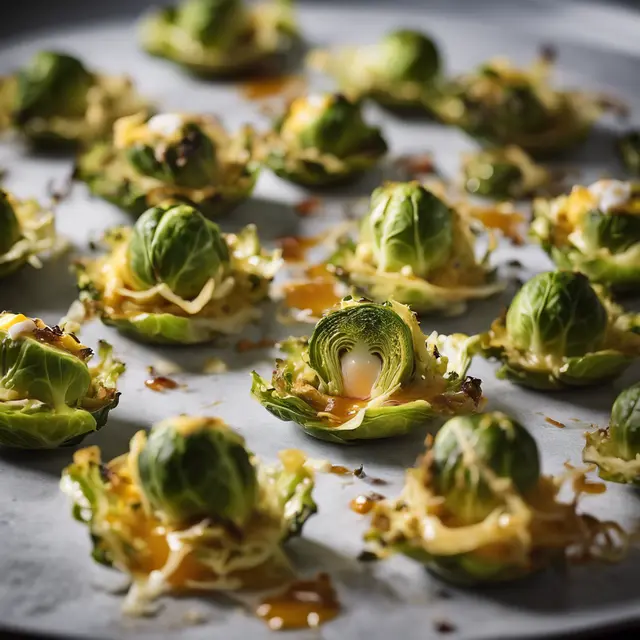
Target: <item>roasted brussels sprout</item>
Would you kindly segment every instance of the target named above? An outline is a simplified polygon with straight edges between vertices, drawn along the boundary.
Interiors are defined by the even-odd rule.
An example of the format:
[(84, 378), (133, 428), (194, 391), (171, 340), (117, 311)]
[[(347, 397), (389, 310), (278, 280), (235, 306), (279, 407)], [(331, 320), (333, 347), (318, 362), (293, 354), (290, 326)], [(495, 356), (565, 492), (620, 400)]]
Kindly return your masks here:
[(617, 378), (640, 354), (640, 334), (635, 332), (631, 326), (632, 314), (626, 314), (603, 295), (595, 291), (583, 274), (566, 271), (540, 273), (527, 282), (515, 296), (505, 316), (496, 320), (488, 332), (477, 337), (474, 347), (486, 357), (497, 359), (503, 363), (497, 375), (514, 383), (538, 389), (557, 389), (600, 384)]
[(535, 163), (529, 155), (517, 146), (509, 146), (502, 148), (487, 149), (464, 155), (462, 170), (464, 187), (470, 194), (499, 199), (518, 199), (532, 195), (551, 181), (551, 176), (545, 168)]
[(4, 78), (1, 91), (2, 107), (7, 113), (1, 118), (5, 126), (15, 127), (29, 142), (39, 146), (57, 146), (85, 144), (108, 135), (112, 124), (117, 118), (145, 110), (149, 107), (136, 92), (129, 77), (106, 76), (88, 70), (80, 60), (65, 53), (49, 51), (41, 51), (13, 76)]
[(125, 227), (112, 230), (104, 237), (110, 253), (97, 259), (80, 262), (77, 267), (80, 298), (89, 316), (97, 313), (104, 323), (143, 341), (159, 343), (193, 344), (209, 341), (222, 334), (237, 333), (262, 314), (258, 304), (268, 298), (270, 283), (281, 264), (280, 252), (267, 253), (260, 245), (254, 225), (249, 225), (236, 234), (221, 234), (218, 226), (189, 205), (169, 202), (148, 210), (138, 220), (133, 228)]
[(598, 465), (600, 477), (614, 482), (640, 484), (640, 383), (636, 383), (619, 394), (613, 405), (609, 425), (607, 429), (586, 433), (586, 443), (583, 453), (583, 461)]
[(443, 313), (447, 315), (457, 315), (464, 312), (468, 300), (489, 297), (503, 289), (503, 284), (496, 281), (494, 270), (488, 264), (489, 252), (479, 261), (474, 252), (475, 241), (468, 219), (447, 205), (431, 191), (416, 182), (405, 183), (389, 183), (375, 190), (372, 195), (369, 214), (362, 221), (357, 242), (348, 237), (342, 239), (327, 268), (341, 280), (371, 299), (382, 302), (392, 297), (420, 313)]
[[(452, 418), (440, 430), (416, 468), (407, 470), (404, 490), (398, 500), (382, 500), (373, 506), (371, 527), (365, 536), (372, 552), (382, 558), (398, 552), (425, 564), (427, 568), (446, 580), (459, 584), (476, 584), (508, 581), (527, 576), (575, 552), (579, 557), (618, 560), (624, 552), (624, 544), (615, 545), (612, 537), (624, 539), (624, 534), (617, 524), (577, 513), (577, 499), (564, 503), (557, 500), (562, 482), (557, 478), (541, 476), (538, 448), (533, 438), (522, 425), (500, 412)], [(574, 471), (573, 478), (584, 477), (580, 472)]]
[(640, 130), (635, 130), (627, 133), (619, 139), (618, 148), (622, 161), (626, 169), (635, 176), (640, 176)]
[(76, 177), (87, 183), (91, 191), (137, 216), (148, 208), (169, 199), (181, 200), (195, 205), (209, 217), (231, 210), (250, 195), (254, 187), (259, 167), (251, 158), (252, 132), (247, 128), (231, 137), (214, 118), (171, 113), (163, 113), (148, 118), (143, 113), (118, 120), (114, 126), (114, 141), (97, 143), (80, 157), (77, 164)]
[(78, 443), (88, 434), (100, 428), (106, 423), (109, 411), (117, 406), (119, 394), (116, 388), (117, 379), (124, 370), (124, 365), (113, 357), (111, 346), (102, 342), (99, 351), (101, 362), (94, 366), (87, 365), (93, 354), (92, 350), (81, 344), (73, 334), (64, 333), (58, 326), (49, 327), (40, 319), (32, 319), (20, 314), (2, 312), (0, 318), (0, 446), (25, 449), (49, 449)]
[(54, 252), (58, 244), (56, 237), (54, 218), (51, 212), (43, 210), (35, 200), (19, 200), (6, 191), (0, 190), (0, 279), (14, 273), (28, 262), (36, 267), (40, 266), (40, 257), (49, 255)]
[(428, 96), (436, 90), (440, 79), (441, 63), (437, 47), (429, 36), (419, 31), (408, 29), (400, 29), (388, 33), (376, 44), (366, 46), (346, 48), (334, 52), (318, 51), (313, 52), (308, 60), (310, 64), (336, 78), (343, 93), (356, 101), (368, 96), (383, 105), (394, 108), (424, 109)]
[(563, 150), (576, 144), (584, 138), (601, 112), (600, 102), (594, 97), (582, 93), (558, 90), (551, 87), (549, 81), (550, 62), (543, 58), (529, 69), (516, 69), (505, 59), (495, 59), (484, 64), (476, 71), (452, 80), (431, 98), (428, 105), (443, 122), (459, 127), (482, 143), (494, 146), (515, 145), (534, 155), (545, 155)]
[(570, 194), (551, 200), (537, 199), (534, 203), (534, 219), (531, 229), (531, 236), (542, 246), (559, 268), (573, 269), (584, 273), (591, 281), (604, 284), (619, 290), (636, 290), (640, 283), (640, 183), (611, 180), (601, 180), (588, 187), (575, 186)]
[(305, 521), (317, 511), (312, 496), (314, 479), (302, 452), (290, 450), (280, 452), (280, 464), (268, 465), (260, 463), (246, 450), (243, 438), (217, 418), (179, 416), (154, 425), (149, 435), (141, 430), (132, 439), (129, 452), (103, 465), (97, 446), (76, 451), (73, 462), (63, 473), (61, 488), (73, 500), (73, 516), (88, 527), (94, 544), (93, 557), (97, 562), (113, 567), (129, 575), (133, 582), (123, 608), (130, 614), (144, 614), (151, 600), (166, 592), (234, 590), (240, 588), (262, 588), (291, 575), (282, 547), (287, 539), (300, 533)]
[(261, 143), (261, 153), (267, 166), (280, 177), (305, 186), (326, 186), (350, 181), (378, 163), (387, 150), (387, 145), (379, 130), (368, 125), (363, 119), (360, 106), (339, 94), (323, 94), (300, 97), (292, 102), (285, 113)]
[(268, 0), (264, 3), (247, 7), (242, 0), (183, 0), (176, 6), (162, 8), (142, 20), (140, 37), (143, 48), (149, 53), (169, 59), (197, 74), (207, 76), (225, 76), (238, 75), (253, 71), (265, 71), (283, 61), (284, 56), (293, 51), (299, 40), (299, 36), (291, 0)]
[(287, 359), (277, 361), (271, 384), (254, 372), (252, 393), (267, 410), (280, 419), (295, 422), (307, 433), (320, 439), (341, 443), (357, 440), (398, 436), (423, 425), (434, 417), (475, 412), (482, 400), (480, 381), (465, 376), (469, 363), (466, 351), (467, 336), (456, 334), (450, 336), (424, 335), (410, 308), (396, 302), (382, 304), (346, 298), (318, 322), (310, 338), (291, 338), (280, 345)]

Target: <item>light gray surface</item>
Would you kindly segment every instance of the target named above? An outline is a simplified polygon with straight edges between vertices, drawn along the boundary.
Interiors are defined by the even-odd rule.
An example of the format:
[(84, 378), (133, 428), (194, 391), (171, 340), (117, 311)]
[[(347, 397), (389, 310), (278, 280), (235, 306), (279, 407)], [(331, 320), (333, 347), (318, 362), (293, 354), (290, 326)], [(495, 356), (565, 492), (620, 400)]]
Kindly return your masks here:
[[(434, 596), (442, 585), (412, 562), (399, 557), (371, 568), (357, 564), (365, 521), (347, 509), (348, 500), (369, 488), (358, 481), (348, 484), (336, 477), (319, 477), (317, 496), (321, 513), (309, 522), (303, 538), (290, 546), (302, 572), (330, 571), (345, 610), (342, 616), (319, 631), (289, 634), (298, 638), (427, 640), (437, 636), (432, 621), (446, 617), (459, 631), (450, 637), (480, 638), (527, 637), (640, 619), (640, 558), (636, 552), (620, 566), (579, 566), (566, 575), (546, 573), (528, 581), (482, 591), (448, 589), (450, 600)], [(120, 615), (121, 598), (104, 589), (120, 582), (118, 575), (92, 565), (87, 531), (71, 519), (66, 498), (58, 491), (58, 476), (72, 454), (67, 450), (44, 454), (0, 452), (0, 622), (28, 629), (98, 637), (194, 638), (259, 638), (273, 635), (259, 621), (224, 603), (201, 600), (168, 601), (161, 615), (151, 620), (127, 620)], [(504, 53), (526, 63), (543, 41), (559, 45), (561, 80), (587, 87), (614, 89), (640, 112), (638, 79), (640, 17), (626, 10), (570, 3), (455, 3), (455, 15), (440, 1), (428, 12), (395, 13), (340, 5), (325, 9), (304, 6), (300, 13), (303, 28), (314, 43), (371, 41), (394, 25), (420, 26), (437, 35), (450, 69), (461, 70), (493, 54)], [(281, 448), (295, 447), (350, 467), (364, 462), (368, 472), (392, 481), (383, 493), (393, 496), (401, 487), (402, 471), (420, 453), (423, 432), (404, 439), (347, 448), (317, 442), (267, 414), (248, 394), (250, 368), (269, 373), (271, 355), (253, 351), (242, 356), (215, 348), (155, 349), (133, 343), (97, 324), (87, 326), (81, 337), (92, 346), (99, 337), (109, 339), (128, 363), (120, 405), (107, 426), (85, 444), (100, 444), (106, 459), (123, 452), (134, 431), (166, 416), (183, 412), (218, 414), (240, 430), (257, 453), (271, 460)], [(79, 53), (90, 62), (111, 72), (131, 72), (142, 91), (166, 109), (219, 112), (231, 128), (257, 117), (256, 106), (242, 101), (233, 86), (217, 86), (192, 80), (164, 61), (150, 59), (136, 49), (131, 20), (45, 32), (0, 44), (0, 72), (7, 72), (36, 49), (55, 46)], [(550, 396), (521, 390), (493, 379), (493, 366), (477, 361), (470, 372), (482, 378), (491, 407), (511, 412), (533, 431), (543, 450), (545, 472), (558, 472), (565, 460), (579, 461), (584, 427), (570, 418), (604, 425), (609, 405), (619, 390), (639, 377), (637, 367), (612, 387)], [(264, 172), (253, 200), (221, 223), (227, 231), (254, 220), (267, 241), (283, 235), (314, 233), (324, 222), (316, 218), (302, 224), (290, 208), (303, 193)], [(0, 289), (0, 306), (57, 321), (75, 295), (65, 259), (38, 272), (27, 269)], [(372, 108), (371, 117), (383, 124), (394, 153), (434, 150), (439, 164), (450, 174), (456, 169), (460, 152), (472, 146), (461, 133), (424, 122), (406, 122)], [(58, 209), (60, 230), (84, 252), (88, 237), (128, 219), (122, 212), (89, 197), (80, 185)], [(24, 150), (1, 146), (0, 165), (10, 170), (6, 185), (22, 196), (44, 196), (49, 178), (60, 184), (71, 168), (68, 158), (30, 158)], [(586, 181), (616, 167), (611, 158), (612, 122), (605, 122), (582, 151), (567, 159), (566, 165), (582, 164)], [(632, 525), (640, 511), (637, 492), (612, 485), (604, 495), (585, 499), (585, 509)], [(145, 368), (160, 356), (178, 361), (195, 373), (179, 375), (187, 390), (159, 395), (144, 388)], [(505, 298), (475, 305), (466, 316), (454, 320), (432, 319), (423, 326), (445, 332), (483, 330), (505, 302)], [(517, 256), (531, 273), (551, 266), (538, 247), (502, 248), (495, 260), (499, 263)], [(231, 364), (228, 374), (209, 376), (196, 374), (204, 358), (219, 354)], [(267, 318), (262, 326), (250, 329), (246, 335), (279, 337), (288, 331)], [(189, 627), (182, 622), (183, 612), (194, 607), (206, 616), (207, 624)], [(543, 414), (568, 424), (563, 431), (545, 423)], [(358, 187), (364, 194), (375, 184), (375, 177)]]

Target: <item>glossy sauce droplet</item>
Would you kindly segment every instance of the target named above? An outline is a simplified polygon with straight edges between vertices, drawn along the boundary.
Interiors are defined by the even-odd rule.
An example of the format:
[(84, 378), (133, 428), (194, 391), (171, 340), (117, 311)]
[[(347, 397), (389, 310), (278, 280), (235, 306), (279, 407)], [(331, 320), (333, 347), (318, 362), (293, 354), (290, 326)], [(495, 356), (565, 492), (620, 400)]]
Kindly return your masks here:
[(343, 382), (343, 391), (344, 395), (351, 398), (366, 399), (370, 397), (373, 388), (383, 367), (380, 358), (370, 352), (368, 346), (362, 342), (358, 342), (354, 346), (352, 350), (344, 354), (341, 359), (341, 367)]
[(279, 630), (309, 628), (314, 628), (335, 618), (340, 613), (340, 606), (328, 574), (320, 573), (314, 579), (294, 582), (282, 593), (269, 596), (262, 601), (256, 610), (256, 615), (264, 620), (272, 630)]
[(170, 378), (163, 376), (155, 376), (145, 380), (145, 386), (151, 390), (157, 392), (162, 392), (175, 389), (179, 387), (179, 384), (174, 380)]
[(350, 507), (351, 510), (361, 515), (364, 515), (370, 512), (373, 508), (376, 502), (383, 500), (385, 498), (381, 494), (375, 493), (371, 493), (366, 495), (360, 495), (350, 501)]

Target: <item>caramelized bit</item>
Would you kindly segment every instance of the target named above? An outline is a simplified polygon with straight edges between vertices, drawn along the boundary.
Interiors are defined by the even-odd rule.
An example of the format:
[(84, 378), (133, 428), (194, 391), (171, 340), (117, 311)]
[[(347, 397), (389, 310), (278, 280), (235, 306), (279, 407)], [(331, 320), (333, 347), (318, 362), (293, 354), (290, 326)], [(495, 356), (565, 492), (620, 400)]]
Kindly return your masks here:
[(364, 470), (363, 465), (359, 465), (361, 466), (353, 471), (353, 475), (359, 479), (362, 480), (368, 484), (375, 486), (380, 486), (388, 484), (386, 480), (379, 478), (369, 476)]
[(322, 200), (317, 197), (309, 197), (295, 205), (294, 209), (298, 216), (305, 218), (314, 215), (318, 210), (322, 204)]
[(428, 175), (437, 173), (433, 159), (431, 155), (427, 153), (420, 154), (404, 155), (396, 159), (396, 166), (406, 174), (410, 178), (416, 178), (420, 176)]
[(601, 482), (592, 482), (586, 479), (583, 473), (575, 477), (573, 481), (573, 488), (577, 495), (581, 493), (595, 495), (604, 493), (606, 490), (606, 485)]
[(340, 605), (328, 574), (321, 573), (311, 580), (297, 581), (291, 584), (284, 592), (265, 598), (256, 609), (256, 615), (264, 620), (271, 630), (314, 628), (335, 618), (340, 613)]
[(456, 628), (454, 624), (448, 620), (444, 619), (439, 620), (434, 620), (434, 629), (439, 633), (444, 634), (456, 632)]
[(239, 340), (236, 344), (235, 348), (238, 353), (244, 353), (251, 350), (271, 348), (275, 345), (275, 340), (268, 338), (263, 338), (256, 341), (245, 339)]
[(553, 426), (557, 427), (558, 428), (565, 428), (566, 425), (563, 423), (553, 419), (549, 417), (545, 417), (545, 421)]
[(378, 493), (372, 492), (365, 495), (360, 495), (350, 501), (350, 507), (351, 510), (361, 515), (364, 515), (370, 512), (376, 502), (383, 500), (384, 496)]

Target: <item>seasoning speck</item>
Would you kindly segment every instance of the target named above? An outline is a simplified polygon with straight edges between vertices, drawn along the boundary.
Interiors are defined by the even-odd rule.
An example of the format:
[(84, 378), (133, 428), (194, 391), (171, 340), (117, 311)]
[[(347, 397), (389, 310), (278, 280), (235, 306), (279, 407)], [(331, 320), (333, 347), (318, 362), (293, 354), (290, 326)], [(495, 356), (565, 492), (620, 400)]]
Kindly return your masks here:
[(565, 428), (565, 424), (549, 417), (545, 417), (545, 421), (553, 426), (557, 427), (558, 428)]

